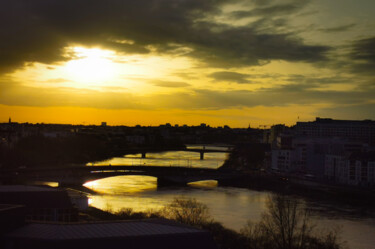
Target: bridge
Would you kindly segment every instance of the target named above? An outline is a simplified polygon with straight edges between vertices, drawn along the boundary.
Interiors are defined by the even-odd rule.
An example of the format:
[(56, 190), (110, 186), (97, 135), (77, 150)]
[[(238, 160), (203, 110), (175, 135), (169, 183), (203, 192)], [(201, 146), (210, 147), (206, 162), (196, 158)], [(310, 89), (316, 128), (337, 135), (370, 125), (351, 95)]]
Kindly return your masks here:
[(228, 153), (232, 151), (228, 149), (228, 150), (211, 149), (207, 149), (203, 147), (202, 149), (196, 148), (187, 148), (183, 151), (196, 152), (200, 153), (200, 159), (203, 160), (204, 158), (204, 153)]
[(169, 167), (165, 166), (139, 166), (121, 165), (113, 166), (110, 165), (106, 166), (87, 166), (60, 168), (21, 169), (4, 172), (1, 175), (9, 177), (19, 181), (26, 180), (31, 181), (49, 181), (58, 182), (60, 186), (75, 186), (84, 184), (86, 182), (114, 176), (127, 175), (139, 175), (156, 177), (158, 186), (185, 185), (190, 182), (206, 180), (215, 180), (219, 181), (233, 179), (241, 176), (238, 172), (225, 170), (205, 168), (179, 167), (173, 166)]
[[(232, 151), (229, 148), (225, 150), (223, 149), (213, 149), (205, 148), (205, 146), (201, 147), (203, 148), (186, 148), (170, 149), (166, 150), (169, 151), (182, 151), (195, 152), (200, 153), (200, 159), (203, 160), (204, 160), (204, 154), (207, 153), (229, 153)], [(125, 154), (136, 154), (140, 153), (142, 157), (142, 158), (146, 158), (146, 154), (149, 153), (156, 152), (160, 152), (160, 150), (153, 148), (140, 148), (138, 149), (124, 149), (120, 151), (124, 153)]]

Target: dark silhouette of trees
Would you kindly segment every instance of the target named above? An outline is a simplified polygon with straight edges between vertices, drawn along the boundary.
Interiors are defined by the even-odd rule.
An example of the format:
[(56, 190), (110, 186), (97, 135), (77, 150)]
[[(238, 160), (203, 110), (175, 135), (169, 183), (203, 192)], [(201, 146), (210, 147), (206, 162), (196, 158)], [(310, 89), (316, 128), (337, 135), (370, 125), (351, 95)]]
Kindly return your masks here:
[(326, 234), (319, 235), (315, 230), (315, 227), (310, 218), (310, 213), (299, 200), (280, 195), (274, 195), (269, 197), (267, 204), (267, 211), (262, 214), (261, 222), (255, 223), (249, 222), (240, 232), (247, 237), (249, 248), (278, 249), (312, 249), (317, 248), (326, 249), (338, 249), (342, 247), (338, 242), (338, 235), (335, 231), (331, 231)]
[(161, 210), (161, 215), (166, 218), (172, 219), (182, 223), (194, 226), (201, 226), (204, 224), (212, 222), (213, 220), (210, 215), (208, 207), (194, 199), (175, 198), (170, 204)]
[(258, 170), (263, 166), (267, 149), (268, 151), (267, 145), (258, 143), (252, 143), (248, 144), (238, 144), (233, 150), (225, 162), (222, 168), (248, 170)]
[(110, 149), (105, 140), (92, 136), (79, 135), (57, 138), (45, 137), (41, 135), (34, 135), (36, 136), (23, 137), (13, 148), (4, 148), (3, 156), (0, 157), (1, 163), (6, 168), (30, 167), (57, 166), (64, 164), (75, 163), (85, 163), (97, 160), (102, 160), (111, 155)]

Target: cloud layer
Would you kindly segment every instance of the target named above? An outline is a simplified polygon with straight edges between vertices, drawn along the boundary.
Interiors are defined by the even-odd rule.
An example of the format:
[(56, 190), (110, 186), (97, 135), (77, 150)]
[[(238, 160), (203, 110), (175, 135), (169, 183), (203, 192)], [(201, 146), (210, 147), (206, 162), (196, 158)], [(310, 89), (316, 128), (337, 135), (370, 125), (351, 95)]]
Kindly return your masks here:
[[(1, 2), (0, 11), (0, 69), (4, 72), (21, 67), (29, 62), (53, 63), (58, 61), (70, 59), (64, 56), (64, 48), (70, 44), (98, 45), (112, 49), (122, 53), (133, 53), (144, 54), (152, 51), (162, 53), (180, 53), (182, 49), (188, 49), (184, 56), (189, 56), (209, 66), (220, 67), (237, 67), (261, 64), (270, 60), (305, 61), (312, 62), (325, 60), (330, 47), (321, 45), (307, 45), (300, 39), (290, 34), (261, 33), (253, 25), (233, 26), (227, 24), (215, 22), (213, 17), (221, 15), (223, 7), (227, 5), (242, 2), (238, 0), (183, 0), (179, 1), (171, 0), (109, 0), (105, 1), (97, 0), (35, 0), (31, 2), (26, 0), (6, 0)], [(302, 8), (307, 1), (295, 1), (288, 5), (277, 5), (257, 7), (250, 11), (258, 15), (265, 15), (277, 13), (286, 14)]]
[[(322, 109), (316, 110), (317, 115), (332, 115), (375, 118), (370, 110), (374, 107), (375, 83), (373, 76), (375, 72), (375, 19), (364, 20), (331, 11), (321, 18), (331, 3), (313, 0), (127, 0), (4, 0), (0, 2), (0, 104), (24, 106), (65, 106), (116, 109), (136, 109), (149, 110), (156, 109), (213, 110), (250, 108), (259, 106), (274, 107), (327, 105)], [(122, 73), (122, 82), (111, 85), (103, 85), (100, 89), (74, 89), (74, 81), (65, 75), (55, 75), (45, 78), (33, 86), (36, 80), (26, 78), (22, 81), (14, 76), (17, 72), (31, 68), (39, 62), (53, 71), (62, 62), (74, 59), (77, 55), (65, 48), (73, 46), (98, 47), (113, 50), (119, 59), (113, 63), (131, 63), (130, 56), (139, 56), (136, 60), (152, 56), (169, 60), (181, 57), (190, 66), (175, 71), (170, 68), (165, 68), (164, 78), (141, 75), (129, 70), (129, 75)], [(129, 88), (138, 84), (153, 89), (153, 93), (142, 92), (143, 99)], [(340, 0), (331, 0), (339, 4)]]

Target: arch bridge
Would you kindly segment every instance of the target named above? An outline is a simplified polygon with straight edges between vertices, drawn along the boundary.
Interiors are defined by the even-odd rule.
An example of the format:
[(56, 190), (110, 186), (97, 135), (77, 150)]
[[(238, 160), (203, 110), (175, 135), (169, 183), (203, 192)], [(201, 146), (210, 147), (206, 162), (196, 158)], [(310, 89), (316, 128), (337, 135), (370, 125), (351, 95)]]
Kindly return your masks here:
[(234, 179), (241, 176), (239, 172), (234, 171), (206, 168), (201, 168), (166, 166), (141, 166), (119, 165), (113, 166), (109, 165), (107, 166), (83, 166), (79, 167), (57, 168), (29, 169), (25, 169), (9, 172), (14, 178), (20, 180), (49, 181), (58, 182), (60, 186), (75, 186), (84, 184), (86, 182), (114, 176), (127, 175), (139, 175), (156, 177), (158, 186), (183, 185), (192, 182), (206, 180), (217, 180), (217, 181)]

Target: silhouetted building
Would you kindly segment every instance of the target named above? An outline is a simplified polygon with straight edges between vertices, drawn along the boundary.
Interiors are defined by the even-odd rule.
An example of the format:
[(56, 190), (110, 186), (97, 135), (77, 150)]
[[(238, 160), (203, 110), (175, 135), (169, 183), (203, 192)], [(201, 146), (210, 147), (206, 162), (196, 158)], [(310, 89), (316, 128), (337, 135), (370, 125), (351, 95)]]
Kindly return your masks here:
[(297, 122), (295, 127), (296, 135), (300, 136), (319, 137), (343, 137), (348, 138), (352, 140), (364, 142), (370, 144), (375, 144), (375, 121), (369, 120), (357, 121), (359, 120), (336, 120), (328, 118), (321, 118), (317, 117), (315, 121), (309, 122)]
[(57, 249), (76, 249), (88, 248), (93, 249), (121, 248), (134, 249), (147, 249), (151, 248), (156, 249), (174, 248), (179, 249), (213, 249), (217, 248), (210, 233), (202, 230), (163, 219), (149, 219), (145, 220), (119, 221), (87, 223), (61, 224), (46, 224), (32, 223), (16, 229), (3, 235), (2, 240), (3, 247), (11, 249), (19, 249), (23, 248), (34, 249), (48, 249), (52, 248)]
[(63, 221), (65, 222), (77, 220), (77, 210), (74, 208), (68, 195), (65, 191), (45, 187), (41, 187), (21, 185), (4, 185), (0, 187), (0, 204), (8, 204), (21, 205), (25, 207), (26, 220), (43, 221)]

